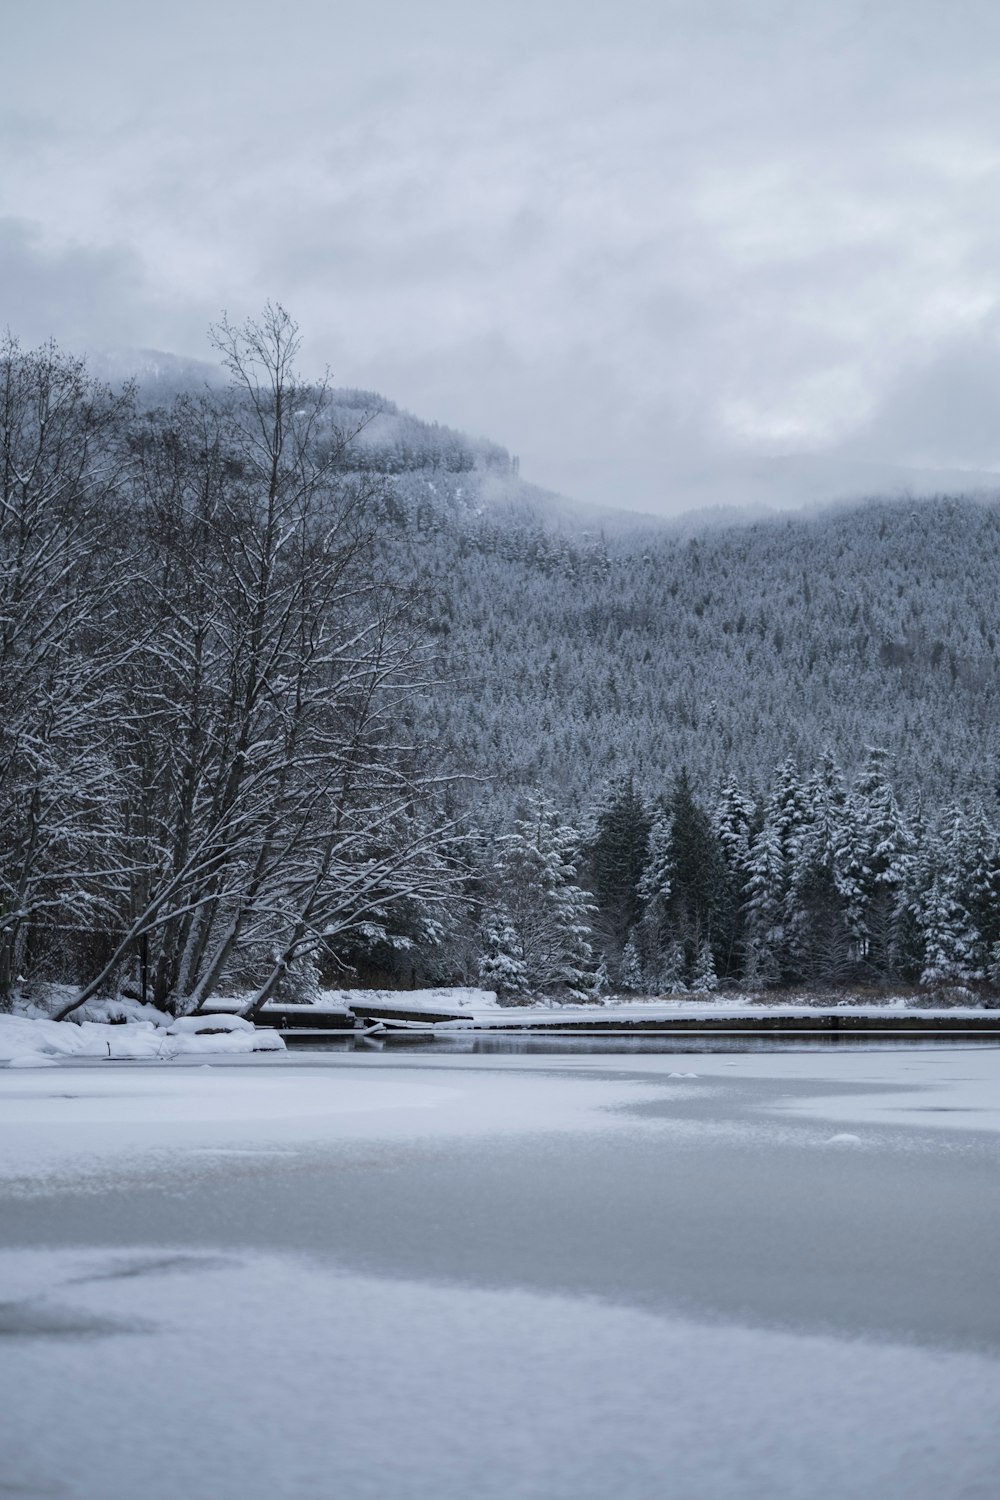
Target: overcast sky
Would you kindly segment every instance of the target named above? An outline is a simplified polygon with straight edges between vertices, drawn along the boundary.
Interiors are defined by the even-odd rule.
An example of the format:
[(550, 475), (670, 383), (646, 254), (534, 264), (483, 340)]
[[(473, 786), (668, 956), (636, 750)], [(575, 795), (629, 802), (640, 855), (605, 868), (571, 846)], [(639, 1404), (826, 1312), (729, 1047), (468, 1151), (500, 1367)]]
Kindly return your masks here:
[(239, 318), (279, 299), (303, 325), (306, 373), (329, 365), (337, 383), (372, 387), (421, 415), (493, 437), (520, 454), (524, 476), (583, 499), (656, 511), (742, 497), (780, 477), (845, 490), (885, 467), (1000, 469), (1000, 7), (995, 0), (573, 0), (512, 0), (490, 8), (473, 0), (301, 0), (292, 8), (254, 0), (175, 0), (156, 9), (121, 0), (34, 0), (5, 15), (0, 154), (0, 320), (29, 344), (51, 335), (70, 348), (150, 347), (203, 357), (206, 325), (224, 308)]

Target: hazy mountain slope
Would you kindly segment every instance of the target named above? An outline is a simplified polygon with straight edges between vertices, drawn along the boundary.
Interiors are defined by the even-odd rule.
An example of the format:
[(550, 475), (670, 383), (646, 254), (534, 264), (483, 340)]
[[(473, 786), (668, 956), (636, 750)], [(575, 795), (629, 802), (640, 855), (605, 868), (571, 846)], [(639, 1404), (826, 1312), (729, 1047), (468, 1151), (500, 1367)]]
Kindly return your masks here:
[(428, 722), (466, 768), (495, 777), (498, 788), (540, 783), (571, 803), (586, 803), (610, 773), (632, 767), (651, 792), (664, 784), (683, 762), (705, 787), (730, 772), (761, 784), (787, 754), (809, 765), (826, 745), (849, 770), (870, 742), (890, 749), (902, 783), (937, 799), (964, 785), (992, 782), (998, 740), (1000, 603), (1000, 509), (971, 502), (933, 501), (917, 505), (882, 502), (810, 519), (784, 519), (714, 530), (688, 540), (661, 533), (576, 543), (543, 530), (470, 518), (431, 530), (408, 529), (395, 539), (402, 559), (432, 590), (447, 686), (425, 704)]
[[(527, 786), (542, 786), (568, 804), (585, 807), (611, 774), (631, 767), (650, 793), (661, 789), (684, 763), (704, 790), (729, 773), (762, 786), (788, 754), (808, 765), (828, 746), (849, 771), (869, 743), (890, 749), (901, 784), (938, 800), (967, 785), (992, 785), (1000, 735), (1000, 676), (996, 651), (1000, 630), (1000, 514), (996, 502), (981, 500), (885, 500), (744, 521), (723, 510), (688, 514), (671, 522), (583, 506), (530, 485), (505, 447), (415, 417), (374, 392), (334, 388), (328, 414), (331, 433), (352, 434), (342, 468), (374, 478), (383, 494), (383, 546), (399, 573), (422, 584), (441, 684), (422, 697), (420, 721), (447, 761), (486, 779), (502, 807)], [(153, 394), (175, 383), (201, 384), (205, 374), (150, 354), (138, 373)]]

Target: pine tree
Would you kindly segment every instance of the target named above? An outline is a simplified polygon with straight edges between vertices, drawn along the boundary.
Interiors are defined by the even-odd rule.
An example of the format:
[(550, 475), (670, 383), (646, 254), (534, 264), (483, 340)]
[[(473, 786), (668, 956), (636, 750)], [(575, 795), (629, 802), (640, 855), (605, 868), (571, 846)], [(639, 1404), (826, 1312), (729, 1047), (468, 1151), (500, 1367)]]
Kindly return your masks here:
[(481, 984), (496, 991), (500, 1004), (516, 1004), (527, 1000), (529, 986), (527, 968), (514, 927), (509, 916), (501, 907), (487, 914), (482, 925), (482, 952), (479, 962), (479, 976)]
[(923, 901), (921, 914), (924, 937), (924, 966), (920, 977), (923, 984), (961, 985), (970, 980), (982, 977), (982, 971), (976, 968), (976, 935), (971, 918), (959, 899), (956, 878), (952, 871), (943, 871), (937, 875)]
[(672, 832), (671, 821), (663, 805), (654, 808), (648, 840), (647, 858), (638, 886), (639, 897), (647, 904), (657, 898), (665, 905), (670, 901), (672, 886)]
[(638, 894), (643, 904), (641, 917), (630, 932), (627, 947), (629, 951), (627, 986), (637, 992), (658, 993), (669, 983), (677, 982), (683, 971), (683, 961), (677, 970), (670, 916), (670, 903), (672, 887), (672, 828), (669, 816), (661, 804), (654, 808), (651, 819), (647, 858), (638, 886)]
[(981, 802), (977, 801), (969, 811), (956, 819), (949, 842), (949, 862), (957, 872), (959, 897), (971, 920), (976, 934), (975, 968), (985, 971), (991, 962), (991, 956), (1000, 940), (1000, 840)]
[(792, 980), (796, 977), (795, 959), (800, 947), (800, 930), (805, 920), (795, 876), (801, 874), (809, 819), (809, 808), (794, 760), (788, 759), (780, 768), (775, 789), (768, 801), (764, 824), (751, 852), (746, 909), (747, 937), (746, 981), (754, 987)]
[(924, 965), (924, 936), (920, 918), (923, 894), (930, 888), (934, 874), (934, 850), (921, 799), (918, 795), (902, 819), (904, 851), (897, 864), (897, 884), (893, 914), (890, 970), (908, 982), (917, 982)]
[(756, 815), (755, 803), (743, 793), (735, 779), (730, 777), (722, 787), (714, 818), (714, 829), (719, 843), (722, 860), (722, 876), (716, 926), (716, 948), (720, 958), (720, 972), (727, 977), (737, 977), (745, 961), (745, 909), (749, 888), (751, 846)]
[(686, 980), (690, 980), (697, 966), (702, 941), (713, 943), (725, 894), (725, 873), (719, 841), (708, 816), (695, 799), (686, 770), (682, 768), (675, 782), (669, 805), (670, 825), (669, 859), (670, 894), (667, 906), (672, 936), (684, 952)]
[(660, 951), (655, 992), (671, 994), (686, 993), (689, 987), (685, 979), (686, 963), (684, 951), (678, 942), (672, 940)]
[(580, 836), (563, 821), (553, 804), (538, 798), (517, 822), (513, 833), (500, 839), (497, 878), (499, 901), (517, 942), (512, 946), (507, 939), (507, 952), (513, 951), (524, 965), (524, 981), (530, 991), (590, 999), (595, 993), (595, 966), (591, 939), (594, 904), (578, 884), (576, 865)]
[(876, 979), (892, 977), (897, 946), (896, 930), (900, 914), (900, 898), (908, 844), (906, 830), (891, 783), (887, 751), (869, 746), (864, 767), (855, 785), (854, 800), (857, 811), (853, 844), (856, 854), (851, 921), (867, 971)]
[(785, 866), (779, 833), (775, 824), (767, 820), (751, 848), (745, 908), (745, 952), (744, 979), (751, 988), (761, 988), (778, 983), (781, 977), (784, 942)]
[(629, 932), (641, 915), (643, 901), (639, 888), (647, 858), (651, 820), (630, 773), (615, 782), (605, 804), (596, 817), (594, 834), (588, 848), (591, 883), (598, 907), (598, 922), (609, 963), (612, 967), (618, 964)]
[(707, 939), (703, 939), (700, 944), (697, 958), (691, 978), (691, 988), (696, 992), (703, 992), (712, 993), (719, 987), (711, 945)]
[(854, 946), (846, 918), (845, 907), (831, 862), (818, 860), (806, 866), (797, 876), (794, 889), (797, 915), (792, 956), (795, 978), (811, 986), (841, 985), (849, 980), (856, 966)]
[(647, 985), (646, 969), (640, 950), (640, 944), (637, 932), (634, 928), (628, 938), (623, 952), (622, 965), (622, 984), (625, 989), (633, 993), (642, 993)]
[(852, 837), (853, 811), (844, 779), (830, 752), (826, 752), (805, 790), (807, 817), (797, 841), (791, 872), (788, 905), (796, 914), (790, 926), (786, 958), (790, 976), (812, 985), (837, 984), (849, 979), (857, 957), (850, 922), (851, 905), (857, 893)]

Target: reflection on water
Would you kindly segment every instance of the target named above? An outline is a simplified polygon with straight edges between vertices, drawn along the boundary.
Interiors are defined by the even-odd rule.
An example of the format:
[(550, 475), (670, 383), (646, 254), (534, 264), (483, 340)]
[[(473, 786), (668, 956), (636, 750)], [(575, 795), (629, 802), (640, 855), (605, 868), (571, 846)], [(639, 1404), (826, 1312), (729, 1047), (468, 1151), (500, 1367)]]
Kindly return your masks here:
[(940, 1034), (918, 1036), (902, 1033), (879, 1037), (868, 1034), (718, 1034), (665, 1034), (580, 1036), (479, 1034), (429, 1035), (401, 1032), (375, 1038), (341, 1033), (325, 1038), (298, 1036), (293, 1032), (284, 1034), (286, 1044), (297, 1052), (359, 1052), (412, 1050), (427, 1053), (498, 1055), (646, 1054), (774, 1052), (824, 1052), (832, 1049), (866, 1051), (932, 1048), (968, 1048), (999, 1045), (996, 1035), (966, 1035), (959, 1037)]

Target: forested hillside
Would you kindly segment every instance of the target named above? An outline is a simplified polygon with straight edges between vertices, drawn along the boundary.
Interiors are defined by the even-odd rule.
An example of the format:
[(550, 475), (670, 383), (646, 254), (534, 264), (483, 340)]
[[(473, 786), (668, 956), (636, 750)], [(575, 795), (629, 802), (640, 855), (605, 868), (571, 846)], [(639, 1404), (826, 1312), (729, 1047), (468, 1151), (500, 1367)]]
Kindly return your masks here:
[(403, 540), (411, 568), (426, 575), (435, 597), (435, 623), (450, 688), (434, 697), (431, 721), (463, 761), (512, 788), (537, 782), (577, 809), (585, 807), (608, 776), (629, 770), (652, 791), (684, 764), (703, 793), (731, 774), (762, 788), (778, 763), (791, 755), (807, 765), (826, 747), (851, 771), (871, 743), (889, 751), (901, 788), (939, 800), (963, 788), (991, 786), (997, 769), (1000, 679), (996, 646), (1000, 628), (1000, 508), (943, 499), (922, 504), (877, 502), (807, 519), (777, 519), (676, 540), (668, 528), (638, 536), (582, 536), (461, 516), (430, 535), (412, 526)]
[(127, 985), (174, 1009), (202, 1006), (222, 988), (308, 996), (320, 978), (489, 982), (511, 1001), (534, 995), (713, 988), (717, 984), (965, 983), (1000, 976), (1000, 842), (997, 813), (1000, 508), (966, 501), (875, 502), (818, 515), (721, 525), (611, 522), (531, 488), (503, 447), (418, 420), (369, 392), (319, 388), (295, 377), (296, 328), (278, 308), (258, 323), (214, 332), (232, 383), (177, 394), (178, 371), (156, 369), (144, 385), (114, 392), (58, 350), (2, 350), (0, 405), (0, 1003), (24, 983), (55, 979), (78, 986), (75, 998)]

